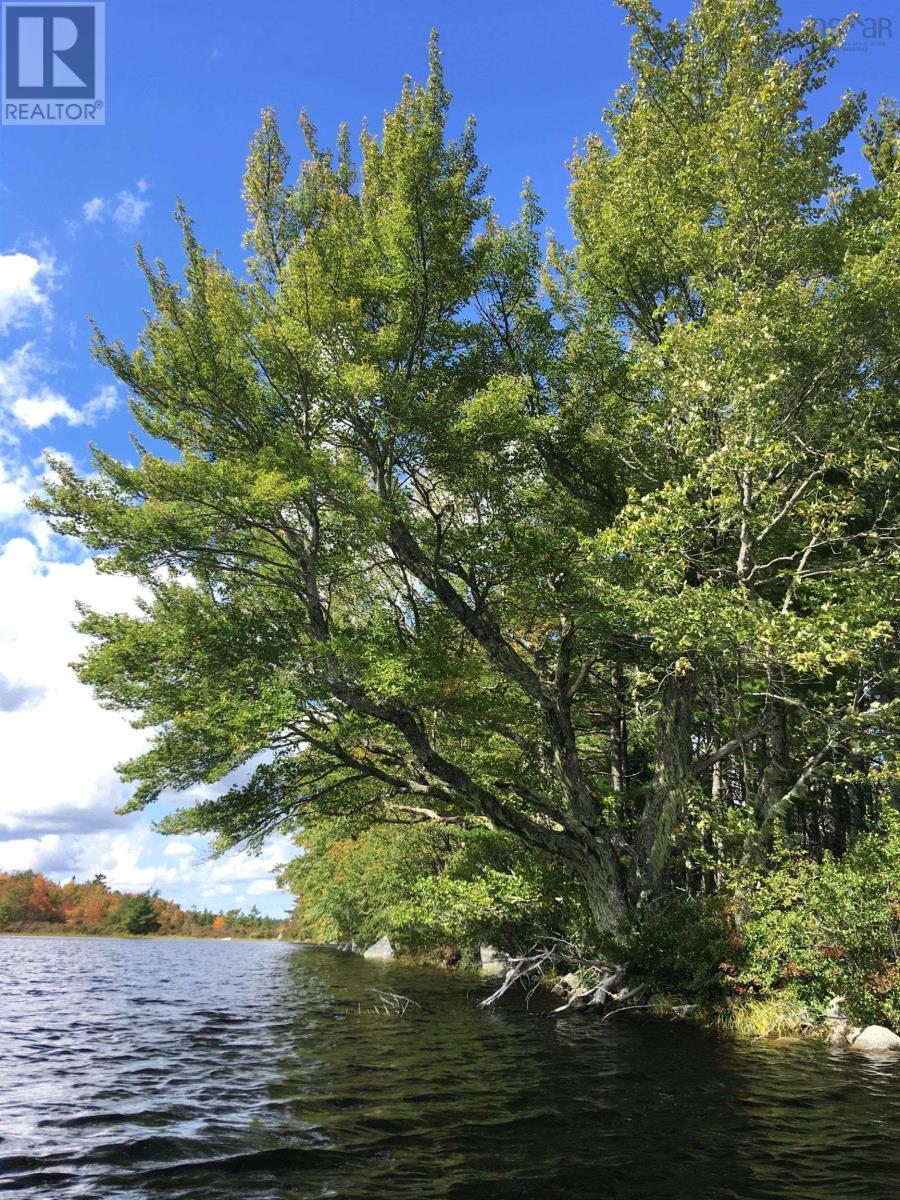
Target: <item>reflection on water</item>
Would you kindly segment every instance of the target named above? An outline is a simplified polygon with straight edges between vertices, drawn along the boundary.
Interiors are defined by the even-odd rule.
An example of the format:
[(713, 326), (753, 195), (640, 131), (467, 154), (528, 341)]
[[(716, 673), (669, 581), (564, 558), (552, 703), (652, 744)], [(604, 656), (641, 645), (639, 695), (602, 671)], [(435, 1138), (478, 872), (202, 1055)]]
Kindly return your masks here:
[[(0, 938), (0, 1190), (37, 1200), (136, 1198), (298, 1200), (315, 1197), (420, 1200), (428, 1197), (653, 1200), (889, 1198), (900, 1195), (900, 1065), (806, 1045), (737, 1047), (683, 1026), (573, 1017), (554, 1021), (513, 1007), (485, 1014), (476, 1005), (485, 985), (428, 971), (377, 964), (325, 950), (252, 942)], [(372, 1014), (372, 987), (381, 985), (417, 1000), (403, 1019)]]

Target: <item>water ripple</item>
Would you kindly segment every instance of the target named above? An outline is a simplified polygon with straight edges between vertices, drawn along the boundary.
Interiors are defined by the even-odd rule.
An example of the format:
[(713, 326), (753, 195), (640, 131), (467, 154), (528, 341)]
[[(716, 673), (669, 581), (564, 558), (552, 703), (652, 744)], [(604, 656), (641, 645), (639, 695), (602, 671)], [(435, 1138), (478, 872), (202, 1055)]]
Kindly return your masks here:
[[(334, 953), (271, 943), (0, 938), (0, 1190), (30, 1200), (311, 1200), (322, 1196), (342, 1200), (546, 1200), (574, 1196), (622, 1200), (831, 1200), (853, 1197), (882, 1200), (899, 1194), (900, 1065), (810, 1045), (737, 1047), (677, 1025), (600, 1023), (578, 1016), (555, 1022), (513, 1007), (485, 1014), (475, 1005), (483, 984), (413, 969), (378, 965)], [(377, 983), (420, 1003), (401, 1020), (365, 1011)]]

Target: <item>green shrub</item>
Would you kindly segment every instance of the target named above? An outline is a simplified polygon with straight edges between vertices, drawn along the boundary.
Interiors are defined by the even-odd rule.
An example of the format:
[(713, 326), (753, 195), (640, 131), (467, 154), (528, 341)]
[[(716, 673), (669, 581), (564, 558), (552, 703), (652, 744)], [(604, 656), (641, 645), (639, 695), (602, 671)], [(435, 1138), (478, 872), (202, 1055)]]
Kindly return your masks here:
[(848, 1013), (861, 1022), (877, 1022), (900, 1028), (900, 816), (889, 810), (877, 829), (860, 838), (840, 861), (827, 854), (821, 864), (785, 850), (774, 868), (765, 873), (746, 873), (734, 882), (741, 920), (741, 965), (734, 975), (735, 988), (764, 992), (789, 985), (803, 1001), (819, 1009), (834, 995), (846, 996)]
[(710, 997), (721, 993), (728, 986), (720, 967), (734, 955), (733, 935), (729, 931), (728, 915), (724, 899), (720, 897), (697, 897), (675, 896), (651, 905), (635, 914), (617, 954), (629, 962), (633, 973), (660, 991), (693, 997)]
[(447, 944), (463, 950), (487, 941), (510, 950), (519, 949), (545, 933), (571, 933), (581, 914), (578, 906), (562, 900), (578, 892), (559, 864), (525, 852), (516, 840), (490, 828), (424, 824), (383, 825), (355, 830), (349, 822), (328, 818), (307, 827), (298, 838), (303, 853), (286, 867), (281, 879), (298, 897), (290, 928), (296, 936), (321, 941), (353, 940), (366, 945), (386, 933), (401, 949), (421, 953)]

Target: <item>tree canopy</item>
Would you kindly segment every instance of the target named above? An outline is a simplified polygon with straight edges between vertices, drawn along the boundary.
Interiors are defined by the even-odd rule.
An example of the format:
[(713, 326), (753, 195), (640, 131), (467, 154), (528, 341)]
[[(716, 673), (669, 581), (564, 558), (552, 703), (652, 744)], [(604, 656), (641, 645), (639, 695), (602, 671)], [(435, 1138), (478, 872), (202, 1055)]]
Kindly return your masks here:
[[(570, 165), (573, 244), (542, 243), (543, 211), (529, 184), (518, 220), (506, 226), (494, 214), (471, 120), (451, 138), (440, 50), (432, 40), (427, 83), (407, 82), (378, 135), (364, 128), (355, 156), (345, 127), (329, 151), (304, 113), (307, 155), (294, 179), (274, 113), (265, 112), (245, 169), (247, 274), (235, 274), (203, 246), (183, 209), (184, 281), (141, 257), (153, 308), (135, 352), (97, 333), (96, 354), (129, 389), (133, 414), (149, 441), (129, 463), (94, 449), (94, 473), (82, 477), (63, 460), (37, 509), (97, 553), (99, 569), (134, 576), (145, 589), (138, 616), (84, 613), (82, 627), (95, 641), (77, 669), (106, 704), (132, 713), (153, 734), (148, 751), (121, 768), (138, 806), (243, 769), (245, 780), (160, 822), (162, 829), (213, 832), (223, 844), (258, 841), (323, 814), (369, 823), (407, 821), (493, 827), (569, 864), (601, 929), (666, 889), (699, 880), (712, 888), (724, 862), (760, 859), (780, 835), (839, 850), (896, 790), (896, 502), (900, 221), (897, 110), (887, 103), (865, 121), (863, 97), (849, 94), (820, 125), (807, 114), (807, 98), (824, 83), (845, 29), (783, 31), (771, 0), (699, 0), (686, 20), (665, 25), (645, 0), (629, 0), (632, 75)], [(872, 167), (870, 184), (844, 171), (842, 149), (859, 130)]]

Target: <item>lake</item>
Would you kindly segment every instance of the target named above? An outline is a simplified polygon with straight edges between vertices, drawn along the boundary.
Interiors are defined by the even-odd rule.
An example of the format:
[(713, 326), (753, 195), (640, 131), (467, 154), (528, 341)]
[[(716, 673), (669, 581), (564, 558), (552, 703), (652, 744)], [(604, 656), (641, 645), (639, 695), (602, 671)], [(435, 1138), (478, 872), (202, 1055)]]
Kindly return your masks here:
[[(561, 1020), (525, 1012), (520, 1003), (487, 1013), (476, 1006), (486, 984), (440, 972), (368, 962), (330, 950), (267, 942), (0, 937), (0, 1190), (35, 1200), (189, 1198), (424, 1200), (431, 1197), (638, 1200), (889, 1198), (900, 1194), (900, 1064), (808, 1045), (784, 1047), (735, 1045), (679, 1024), (570, 1016)], [(415, 1000), (402, 1018), (376, 1013), (376, 986)]]

